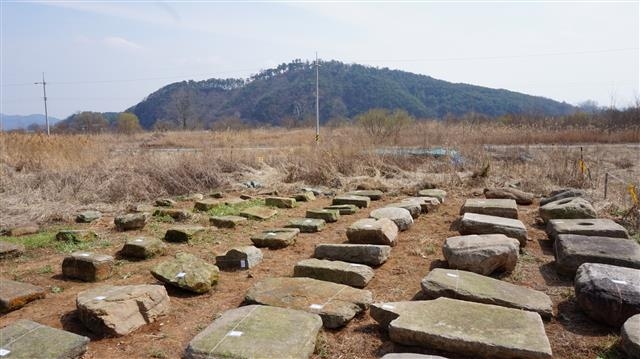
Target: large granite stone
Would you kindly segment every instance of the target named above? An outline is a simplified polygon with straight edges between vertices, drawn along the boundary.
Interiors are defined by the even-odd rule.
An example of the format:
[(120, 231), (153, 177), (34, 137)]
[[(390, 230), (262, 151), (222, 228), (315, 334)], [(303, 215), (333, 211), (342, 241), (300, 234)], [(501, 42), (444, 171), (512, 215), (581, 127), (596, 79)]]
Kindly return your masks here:
[(383, 207), (370, 212), (370, 217), (379, 220), (385, 218), (392, 220), (396, 225), (400, 231), (404, 231), (409, 229), (413, 224), (414, 222), (410, 212), (404, 208), (390, 207)]
[(169, 208), (163, 208), (161, 209), (156, 209), (153, 214), (155, 216), (165, 217), (169, 217), (176, 221), (180, 222), (185, 221), (191, 218), (191, 213), (185, 209)]
[(18, 309), (30, 302), (35, 300), (45, 298), (45, 292), (44, 288), (27, 283), (20, 282), (4, 279), (0, 279), (0, 313), (4, 313)]
[(335, 261), (312, 258), (300, 261), (294, 266), (294, 277), (307, 277), (330, 282), (348, 285), (359, 288), (364, 288), (374, 276), (374, 272), (372, 268), (362, 264), (357, 264), (340, 261)]
[(490, 199), (511, 199), (515, 200), (517, 204), (522, 205), (528, 205), (533, 204), (534, 194), (522, 191), (514, 188), (508, 187), (503, 187), (501, 188), (492, 188), (484, 189), (485, 198)]
[(629, 236), (627, 231), (624, 227), (609, 219), (552, 219), (547, 222), (546, 232), (550, 240), (555, 240), (559, 234), (572, 234), (590, 236), (612, 237), (619, 238), (628, 238)]
[(606, 264), (585, 263), (578, 268), (575, 279), (575, 291), (577, 300), (580, 307), (588, 316), (595, 320), (609, 325), (618, 328), (630, 317), (640, 313), (640, 270), (636, 269), (614, 266)]
[(245, 297), (246, 302), (300, 310), (321, 315), (324, 326), (328, 328), (336, 328), (344, 326), (357, 314), (365, 310), (372, 301), (372, 295), (370, 291), (350, 287), (345, 285), (308, 278), (264, 278), (249, 289)]
[(620, 339), (620, 348), (627, 354), (630, 359), (640, 359), (640, 313), (629, 318), (624, 324), (621, 330)]
[(579, 266), (585, 263), (599, 263), (632, 268), (640, 269), (640, 244), (633, 240), (620, 238), (574, 235), (573, 234), (563, 234), (558, 236), (554, 243), (555, 265), (557, 272), (564, 275), (574, 276)]
[(297, 235), (301, 232), (298, 228), (273, 228), (264, 230), (260, 233), (252, 235), (250, 239), (256, 247), (266, 247), (272, 249), (284, 248), (295, 243)]
[(80, 321), (94, 333), (115, 336), (124, 336), (145, 325), (153, 322), (160, 316), (168, 313), (170, 308), (170, 299), (164, 286), (158, 285), (135, 285), (119, 286), (105, 285), (80, 292), (75, 299)]
[(72, 359), (79, 358), (86, 352), (89, 338), (62, 330), (50, 327), (25, 319), (20, 319), (0, 329), (0, 350), (5, 358), (28, 359)]
[(102, 214), (98, 211), (92, 210), (89, 210), (81, 212), (76, 216), (76, 219), (75, 219), (77, 223), (90, 223), (100, 218), (101, 218)]
[(540, 201), (540, 206), (543, 206), (549, 203), (563, 199), (573, 197), (587, 197), (585, 190), (575, 189), (570, 188), (568, 189), (563, 189), (556, 191), (552, 192), (549, 197), (543, 198)]
[(384, 328), (388, 328), (389, 336), (392, 341), (398, 344), (436, 349), (468, 356), (472, 358), (488, 358), (509, 359), (513, 358), (530, 359), (552, 359), (551, 348), (541, 318), (537, 313), (498, 306), (464, 301), (446, 298), (439, 298), (435, 300), (407, 302), (394, 302), (371, 305), (370, 315)]
[(203, 260), (188, 253), (180, 252), (176, 254), (175, 259), (164, 262), (159, 264), (151, 270), (151, 274), (157, 279), (167, 284), (200, 294), (208, 292), (218, 281), (219, 273), (219, 269), (214, 265), (208, 263)]
[(378, 190), (354, 190), (356, 191), (352, 191), (345, 193), (345, 195), (350, 196), (357, 196), (368, 197), (370, 200), (375, 201), (382, 199), (384, 195), (382, 191)]
[(15, 237), (25, 236), (28, 235), (37, 234), (40, 230), (39, 226), (37, 225), (23, 225), (12, 228), (9, 232), (9, 235)]
[(369, 197), (353, 195), (341, 195), (333, 198), (332, 205), (343, 205), (348, 204), (357, 206), (359, 208), (367, 208), (369, 205), (371, 200)]
[(183, 243), (191, 241), (198, 236), (203, 234), (205, 232), (205, 228), (201, 226), (192, 226), (184, 225), (182, 226), (176, 226), (169, 229), (165, 232), (164, 240), (170, 242), (181, 242)]
[(164, 254), (166, 251), (166, 245), (161, 240), (154, 238), (149, 238), (140, 237), (136, 238), (127, 239), (119, 254), (125, 257), (135, 259), (147, 259), (155, 256)]
[(446, 191), (439, 189), (425, 189), (418, 191), (417, 196), (420, 197), (431, 197), (436, 198), (438, 199), (440, 203), (444, 203), (447, 194)]
[(387, 245), (353, 244), (320, 244), (315, 247), (314, 256), (315, 258), (341, 261), (355, 263), (359, 263), (374, 266), (378, 266), (386, 262), (391, 252), (391, 247)]
[(401, 208), (407, 210), (410, 214), (413, 219), (418, 218), (422, 212), (422, 205), (423, 201), (417, 200), (410, 200), (406, 199), (400, 202), (397, 202), (386, 205), (385, 207), (397, 208)]
[(24, 245), (15, 244), (8, 242), (4, 241), (0, 241), (0, 260), (5, 259), (15, 258), (20, 256), (24, 253), (25, 249)]
[(226, 252), (226, 254), (221, 256), (216, 256), (216, 265), (223, 270), (246, 270), (255, 267), (262, 261), (263, 257), (261, 250), (253, 246), (245, 246), (243, 247), (233, 248)]
[(294, 208), (296, 205), (296, 201), (294, 198), (282, 197), (269, 197), (265, 199), (265, 205), (267, 206), (281, 208)]
[(277, 210), (270, 208), (257, 206), (255, 207), (251, 207), (244, 210), (240, 213), (240, 216), (250, 219), (259, 220), (265, 220), (269, 219), (277, 214)]
[(355, 222), (347, 228), (347, 237), (349, 242), (355, 244), (374, 244), (395, 246), (398, 233), (398, 227), (392, 220), (385, 218), (378, 220), (371, 218), (365, 218)]
[(356, 213), (358, 209), (358, 207), (354, 205), (350, 204), (344, 204), (342, 205), (333, 205), (325, 207), (324, 209), (333, 210), (338, 210), (340, 215), (351, 215)]
[(88, 282), (94, 282), (104, 280), (111, 276), (115, 262), (112, 256), (87, 252), (78, 251), (64, 258), (62, 265), (62, 272), (65, 277), (82, 280)]
[(526, 228), (522, 222), (515, 219), (472, 213), (465, 213), (461, 219), (459, 232), (464, 235), (473, 234), (503, 234), (509, 237), (517, 239), (522, 247), (526, 246), (527, 238), (527, 232)]
[(75, 242), (76, 243), (92, 241), (98, 238), (98, 235), (94, 231), (88, 230), (61, 230), (56, 234), (55, 239), (59, 241)]
[(314, 192), (310, 191), (305, 191), (298, 193), (293, 196), (294, 199), (299, 202), (308, 202), (316, 200), (316, 198)]
[(545, 293), (521, 286), (516, 285), (489, 277), (470, 272), (457, 270), (437, 268), (429, 273), (421, 282), (422, 292), (429, 298), (445, 297), (481, 303), (490, 304), (536, 312), (543, 318), (550, 319), (552, 315), (552, 301)]
[(315, 219), (321, 219), (328, 223), (336, 222), (340, 219), (340, 214), (339, 210), (335, 209), (311, 209), (306, 211), (305, 217)]
[(517, 219), (518, 217), (518, 208), (515, 200), (509, 199), (467, 199), (460, 210), (460, 215), (467, 213), (475, 213), (494, 216)]
[(303, 233), (313, 233), (318, 232), (323, 230), (325, 226), (325, 221), (321, 219), (303, 218), (294, 218), (289, 221), (287, 225), (284, 226), (287, 228), (295, 228), (299, 229)]
[(448, 263), (449, 268), (469, 271), (484, 275), (488, 275), (497, 270), (502, 270), (508, 272), (514, 271), (519, 255), (519, 241), (501, 234), (486, 234), (484, 235), (470, 235), (453, 237), (447, 238), (443, 247), (443, 254)]
[(209, 218), (210, 224), (216, 227), (221, 228), (234, 228), (246, 222), (247, 218), (240, 216), (230, 215), (225, 216), (213, 216)]
[(232, 358), (242, 359), (261, 358), (278, 358), (307, 359), (313, 354), (317, 335), (322, 325), (322, 320), (318, 315), (290, 309), (258, 305), (250, 305), (226, 311), (211, 324), (190, 341), (182, 358), (189, 359)]
[(210, 199), (202, 199), (200, 200), (195, 202), (194, 206), (194, 210), (197, 211), (201, 211), (205, 212), (210, 210), (221, 205), (221, 201), (214, 199), (208, 198)]
[(147, 213), (134, 213), (126, 214), (115, 217), (114, 222), (117, 229), (121, 231), (134, 230), (142, 229), (146, 224), (148, 217)]
[(420, 204), (421, 208), (421, 212), (426, 214), (432, 212), (441, 204), (438, 198), (432, 197), (409, 197), (404, 199), (403, 198), (402, 202), (407, 201), (416, 201)]
[(588, 201), (580, 197), (574, 197), (570, 198), (567, 198), (552, 202), (540, 207), (539, 212), (540, 217), (546, 222), (551, 219), (572, 219), (595, 218), (597, 217), (596, 211)]

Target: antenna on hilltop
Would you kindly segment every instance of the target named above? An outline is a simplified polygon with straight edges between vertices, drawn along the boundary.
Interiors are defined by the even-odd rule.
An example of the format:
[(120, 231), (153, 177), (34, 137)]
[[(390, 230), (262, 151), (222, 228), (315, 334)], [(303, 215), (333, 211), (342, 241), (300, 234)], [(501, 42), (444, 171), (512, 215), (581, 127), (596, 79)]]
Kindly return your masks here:
[(317, 145), (319, 142), (319, 133), (320, 129), (319, 114), (319, 65), (317, 51), (316, 54), (316, 128), (315, 141)]
[(45, 118), (47, 133), (48, 137), (50, 134), (50, 130), (48, 118), (47, 104), (46, 87), (46, 83), (44, 75), (44, 71), (42, 74), (42, 82), (35, 82), (36, 85), (42, 84), (43, 88), (44, 100)]

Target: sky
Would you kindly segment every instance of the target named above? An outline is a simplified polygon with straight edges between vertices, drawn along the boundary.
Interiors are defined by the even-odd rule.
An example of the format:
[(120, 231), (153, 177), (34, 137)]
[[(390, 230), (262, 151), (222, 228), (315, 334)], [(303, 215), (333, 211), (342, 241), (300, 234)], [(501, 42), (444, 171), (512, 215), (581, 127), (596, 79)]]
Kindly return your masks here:
[(640, 100), (640, 2), (507, 1), (425, 2), (301, 2), (48, 1), (32, 2), (0, 0), (0, 59), (0, 112), (6, 114), (44, 113), (41, 82), (43, 71), (46, 75), (49, 116), (64, 118), (78, 111), (122, 111), (139, 102), (151, 93), (172, 82), (213, 78), (243, 78), (294, 59), (313, 60), (316, 51), (320, 59), (392, 68), (431, 76), (446, 81), (507, 89), (575, 104), (591, 99), (602, 106), (626, 107)]

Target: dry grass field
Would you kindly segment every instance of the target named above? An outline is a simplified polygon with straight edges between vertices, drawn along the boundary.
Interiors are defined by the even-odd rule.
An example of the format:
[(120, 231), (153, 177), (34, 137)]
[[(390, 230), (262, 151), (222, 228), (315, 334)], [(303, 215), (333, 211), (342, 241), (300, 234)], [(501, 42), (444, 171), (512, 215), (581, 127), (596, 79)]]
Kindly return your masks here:
[[(371, 205), (376, 209), (425, 187), (441, 187), (449, 192), (448, 200), (434, 212), (421, 216), (410, 230), (400, 234), (389, 261), (376, 270), (376, 276), (366, 289), (371, 290), (375, 301), (412, 300), (420, 290), (420, 281), (432, 268), (446, 266), (440, 249), (446, 238), (457, 234), (452, 228), (464, 199), (481, 195), (484, 187), (513, 185), (540, 196), (553, 189), (570, 186), (587, 189), (600, 216), (620, 220), (630, 204), (625, 182), (637, 183), (640, 176), (640, 131), (639, 127), (605, 131), (588, 128), (555, 129), (487, 123), (460, 123), (420, 122), (404, 129), (392, 138), (373, 138), (356, 126), (323, 128), (320, 143), (315, 145), (313, 129), (248, 129), (239, 131), (142, 133), (133, 135), (66, 135), (0, 134), (0, 227), (7, 229), (36, 223), (41, 229), (40, 234), (2, 239), (23, 243), (29, 248), (24, 257), (0, 262), (0, 276), (47, 287), (47, 298), (0, 317), (0, 327), (22, 317), (91, 337), (92, 341), (84, 358), (178, 358), (188, 342), (222, 312), (240, 305), (247, 289), (259, 279), (275, 276), (291, 276), (296, 262), (311, 256), (316, 243), (344, 243), (346, 227), (357, 219), (367, 217), (369, 209), (345, 217), (318, 234), (301, 234), (296, 245), (280, 250), (264, 250), (264, 262), (250, 272), (223, 272), (217, 288), (205, 295), (190, 295), (170, 289), (172, 314), (123, 338), (98, 338), (82, 326), (75, 310), (75, 295), (95, 284), (65, 280), (59, 272), (63, 256), (74, 249), (87, 249), (114, 256), (128, 237), (141, 235), (161, 237), (172, 221), (154, 217), (142, 231), (118, 232), (113, 227), (113, 216), (126, 212), (127, 206), (166, 197), (177, 199), (179, 208), (192, 209), (194, 204), (185, 195), (223, 190), (230, 197), (276, 190), (281, 194), (293, 194), (303, 187), (315, 187), (338, 193), (361, 186), (386, 190), (386, 198)], [(620, 358), (615, 346), (619, 332), (592, 322), (576, 307), (571, 279), (558, 277), (553, 267), (553, 252), (542, 228), (537, 222), (537, 200), (532, 206), (519, 206), (521, 218), (529, 231), (529, 241), (514, 272), (501, 275), (501, 279), (543, 291), (553, 298), (555, 317), (544, 324), (556, 358)], [(452, 354), (394, 345), (366, 311), (341, 330), (321, 330), (313, 358), (377, 358), (388, 352), (412, 351), (461, 358)], [(191, 244), (171, 245), (168, 255), (181, 251), (192, 252), (209, 261), (234, 246), (250, 244), (249, 235), (265, 228), (283, 225), (290, 218), (304, 216), (305, 209), (322, 207), (332, 201), (328, 195), (281, 212), (273, 219), (252, 223), (235, 230), (208, 228), (208, 239)], [(105, 281), (109, 284), (157, 283), (148, 270), (167, 257), (138, 262), (117, 259), (115, 276)], [(61, 228), (91, 228), (99, 234), (99, 241), (69, 247), (53, 241), (53, 235)], [(378, 153), (377, 148), (444, 148), (458, 151), (460, 157), (400, 156)], [(86, 225), (72, 223), (77, 212), (95, 208), (104, 214), (99, 221)], [(608, 198), (603, 197), (605, 172), (624, 181), (610, 180)], [(639, 241), (637, 222), (624, 222)], [(208, 224), (205, 214), (192, 217), (191, 223)], [(589, 175), (582, 175), (577, 164), (582, 155)], [(246, 181), (260, 182), (262, 188), (247, 188)]]

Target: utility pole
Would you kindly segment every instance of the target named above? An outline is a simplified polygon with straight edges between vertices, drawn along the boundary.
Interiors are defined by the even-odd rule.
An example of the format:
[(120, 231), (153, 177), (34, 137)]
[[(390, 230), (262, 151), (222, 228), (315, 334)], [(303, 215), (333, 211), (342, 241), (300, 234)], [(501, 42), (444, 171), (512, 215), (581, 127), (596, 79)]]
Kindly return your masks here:
[(44, 101), (45, 117), (47, 133), (48, 137), (50, 134), (50, 128), (48, 119), (47, 102), (46, 87), (46, 83), (44, 75), (44, 71), (42, 74), (42, 82), (35, 82), (36, 85), (42, 84), (44, 97), (43, 96)]
[(316, 131), (315, 140), (317, 145), (319, 142), (320, 123), (319, 120), (319, 65), (317, 51), (316, 54)]

